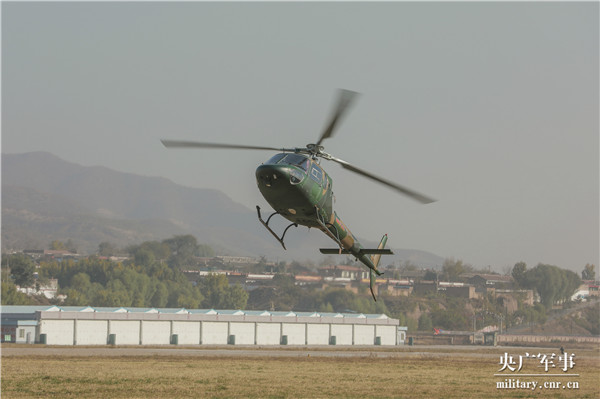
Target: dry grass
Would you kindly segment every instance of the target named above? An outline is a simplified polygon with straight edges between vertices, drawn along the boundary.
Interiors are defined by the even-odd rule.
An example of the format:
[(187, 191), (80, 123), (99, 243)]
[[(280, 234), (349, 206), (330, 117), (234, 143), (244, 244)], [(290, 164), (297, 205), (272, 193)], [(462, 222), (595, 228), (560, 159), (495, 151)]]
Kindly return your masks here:
[[(579, 382), (579, 390), (538, 390), (534, 391), (496, 389), (496, 382), (504, 379), (493, 375), (499, 368), (495, 357), (470, 357), (454, 355), (450, 357), (424, 356), (402, 358), (312, 357), (277, 357), (217, 358), (176, 356), (70, 357), (6, 357), (2, 359), (2, 398), (40, 397), (135, 398), (181, 398), (185, 397), (204, 398), (498, 398), (532, 397), (559, 398), (600, 398), (600, 361), (593, 357), (579, 359), (575, 371), (581, 375), (573, 379)], [(548, 376), (536, 380), (545, 381), (554, 380)]]

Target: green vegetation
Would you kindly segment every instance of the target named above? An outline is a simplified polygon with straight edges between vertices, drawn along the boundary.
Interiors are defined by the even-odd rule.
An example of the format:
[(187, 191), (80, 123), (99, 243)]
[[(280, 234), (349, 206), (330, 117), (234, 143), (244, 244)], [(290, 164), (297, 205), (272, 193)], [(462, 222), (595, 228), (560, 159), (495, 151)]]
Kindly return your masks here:
[(586, 264), (582, 272), (582, 279), (585, 280), (594, 280), (595, 278), (595, 265), (591, 264)]
[(67, 295), (64, 305), (84, 305), (118, 307), (122, 306), (149, 307), (183, 307), (198, 308), (204, 298), (199, 290), (191, 284), (179, 270), (171, 268), (160, 261), (154, 261), (148, 264), (122, 263), (93, 257), (77, 261), (69, 260), (46, 262), (42, 262), (40, 266), (40, 276), (57, 279), (62, 293)]
[(4, 305), (30, 305), (34, 302), (30, 297), (23, 293), (17, 291), (17, 289), (14, 283), (10, 283), (4, 282), (4, 278), (1, 284), (1, 303)]
[[(300, 286), (296, 284), (294, 273), (315, 272), (315, 265), (296, 262), (271, 264), (263, 257), (257, 263), (244, 266), (215, 263), (212, 267), (221, 269), (239, 267), (246, 273), (275, 273), (273, 279), (246, 291), (242, 286), (230, 284), (230, 277), (223, 274), (201, 275), (184, 271), (196, 271), (206, 266), (197, 263), (199, 258), (215, 255), (211, 246), (199, 244), (192, 235), (180, 235), (161, 241), (150, 241), (120, 249), (106, 241), (99, 244), (97, 256), (79, 259), (43, 260), (39, 262), (38, 275), (34, 280), (35, 265), (30, 258), (21, 254), (2, 257), (2, 304), (58, 304), (78, 306), (113, 307), (197, 308), (333, 312), (382, 313), (397, 319), (411, 331), (430, 332), (434, 329), (468, 331), (502, 323), (503, 327), (530, 326), (546, 323), (555, 304), (569, 304), (570, 297), (582, 281), (577, 274), (551, 265), (540, 264), (528, 271), (526, 263), (519, 262), (511, 269), (516, 288), (534, 290), (542, 301), (532, 306), (526, 304), (524, 293), (513, 293), (512, 299), (495, 295), (494, 290), (472, 299), (453, 296), (437, 290), (435, 285), (407, 296), (393, 296), (383, 289), (376, 302), (372, 300), (367, 284), (353, 286), (354, 291), (339, 287), (316, 285)], [(473, 267), (459, 260), (447, 259), (440, 271), (429, 270), (414, 281), (448, 280), (465, 282), (464, 272), (474, 272)], [(15, 285), (25, 286), (40, 285), (50, 279), (58, 279), (59, 293), (67, 296), (63, 303), (56, 299), (49, 301), (42, 297), (29, 297), (17, 291)], [(587, 312), (572, 322), (597, 335), (600, 327), (593, 314)], [(399, 277), (402, 273), (418, 271), (414, 265), (407, 263), (399, 268), (387, 266), (385, 274)], [(594, 277), (594, 265), (586, 265), (582, 273), (586, 277)], [(65, 250), (68, 246), (58, 241), (51, 241), (51, 247)], [(110, 256), (128, 255), (117, 262)], [(507, 302), (512, 307), (508, 312)]]
[(9, 257), (4, 255), (2, 258), (2, 270), (9, 268), (14, 282), (16, 285), (23, 286), (30, 286), (34, 284), (34, 280), (35, 264), (29, 257), (22, 254), (16, 254)]
[[(72, 259), (41, 261), (38, 270), (40, 280), (57, 279), (60, 289), (59, 293), (68, 296), (62, 305), (84, 306), (129, 307), (170, 307), (203, 308), (231, 307), (244, 308), (247, 300), (247, 293), (239, 286), (223, 285), (222, 278), (208, 279), (200, 286), (194, 285), (182, 272), (181, 267), (206, 248), (197, 244), (193, 236), (176, 236), (162, 242), (148, 242), (126, 249), (132, 258), (124, 262), (117, 262), (98, 257), (92, 257), (76, 260)], [(10, 265), (12, 280), (3, 274), (2, 304), (31, 304), (31, 300), (16, 291), (15, 284), (30, 287), (33, 283), (34, 264), (28, 257), (20, 254), (3, 257), (3, 266)], [(99, 248), (100, 253), (113, 254), (116, 249), (103, 242)], [(52, 242), (55, 247), (60, 246), (58, 242)]]
[(576, 273), (551, 265), (539, 264), (531, 270), (526, 270), (526, 266), (522, 261), (513, 267), (513, 276), (519, 285), (525, 288), (535, 289), (539, 295), (544, 306), (549, 310), (555, 303), (569, 301), (574, 292), (581, 284), (581, 280)]

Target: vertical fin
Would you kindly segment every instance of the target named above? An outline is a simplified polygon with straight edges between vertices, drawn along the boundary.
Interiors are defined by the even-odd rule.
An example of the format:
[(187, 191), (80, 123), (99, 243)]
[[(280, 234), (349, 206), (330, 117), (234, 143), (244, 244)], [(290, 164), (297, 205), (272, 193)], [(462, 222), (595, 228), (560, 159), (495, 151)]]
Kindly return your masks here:
[[(376, 270), (381, 257), (381, 254), (375, 254), (371, 256), (371, 260)], [(377, 249), (384, 249), (385, 246), (387, 242), (387, 234), (385, 234), (382, 238), (380, 243)]]

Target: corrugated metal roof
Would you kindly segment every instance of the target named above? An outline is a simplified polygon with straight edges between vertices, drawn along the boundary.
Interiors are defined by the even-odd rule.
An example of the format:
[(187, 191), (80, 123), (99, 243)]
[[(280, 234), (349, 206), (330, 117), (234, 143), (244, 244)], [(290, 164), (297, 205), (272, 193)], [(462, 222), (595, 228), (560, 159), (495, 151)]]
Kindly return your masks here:
[(188, 314), (191, 312), (183, 308), (178, 308), (180, 309), (174, 308), (160, 308), (156, 309), (158, 313), (180, 314)]
[(299, 317), (320, 317), (320, 315), (316, 312), (296, 312), (296, 315)]
[(244, 311), (238, 310), (216, 310), (216, 313), (220, 315), (243, 315), (245, 314)]
[(103, 312), (122, 313), (126, 313), (129, 311), (128, 310), (122, 307), (97, 307), (95, 308), (94, 308), (96, 312)]
[(27, 313), (34, 313), (37, 311), (44, 311), (48, 309), (53, 308), (53, 306), (43, 305), (30, 306), (20, 305), (4, 305), (0, 307), (0, 313), (4, 314)]
[(320, 313), (320, 316), (323, 317), (329, 317), (340, 318), (344, 317), (344, 315), (340, 313)]
[(212, 309), (159, 308), (132, 308), (114, 307), (66, 306), (62, 307), (54, 306), (17, 306), (5, 305), (0, 308), (0, 312), (4, 314), (33, 314), (38, 311), (53, 312), (95, 312), (118, 313), (148, 313), (153, 314), (157, 313), (170, 314), (195, 314), (240, 316), (245, 315), (251, 316), (278, 317), (318, 317), (351, 318), (386, 319), (390, 318), (383, 314), (342, 313), (322, 312), (304, 312), (282, 311), (267, 311), (222, 309), (218, 310)]
[(266, 311), (261, 311), (247, 310), (243, 312), (246, 313), (244, 314), (251, 316), (270, 316), (271, 314), (270, 312)]
[(213, 309), (193, 309), (191, 310), (187, 310), (192, 314), (203, 314), (212, 315), (219, 314)]
[(273, 316), (277, 316), (292, 317), (296, 317), (297, 315), (297, 314), (291, 311), (273, 311), (269, 313)]

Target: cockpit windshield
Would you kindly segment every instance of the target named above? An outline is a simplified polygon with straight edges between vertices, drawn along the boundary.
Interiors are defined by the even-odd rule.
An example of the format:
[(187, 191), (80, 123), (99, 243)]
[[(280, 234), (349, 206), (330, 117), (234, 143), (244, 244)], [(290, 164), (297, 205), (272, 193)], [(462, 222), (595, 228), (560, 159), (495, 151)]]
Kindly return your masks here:
[(310, 162), (308, 158), (302, 155), (291, 153), (279, 153), (274, 156), (264, 164), (284, 164), (293, 165), (301, 168), (306, 172), (310, 166)]

